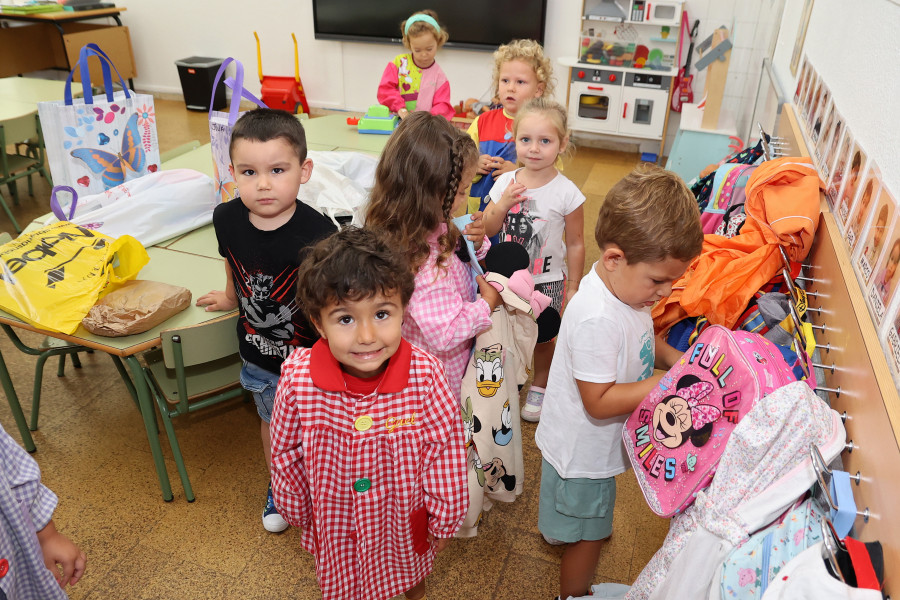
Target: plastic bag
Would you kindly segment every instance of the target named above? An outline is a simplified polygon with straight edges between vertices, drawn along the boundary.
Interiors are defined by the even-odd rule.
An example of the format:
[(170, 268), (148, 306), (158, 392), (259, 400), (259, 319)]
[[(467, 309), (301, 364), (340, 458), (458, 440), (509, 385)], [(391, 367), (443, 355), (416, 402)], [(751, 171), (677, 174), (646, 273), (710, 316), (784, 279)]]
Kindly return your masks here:
[(374, 184), (374, 172), (378, 161), (375, 157), (355, 152), (332, 151), (324, 152), (310, 151), (307, 156), (313, 161), (314, 167), (310, 180), (299, 188), (299, 199), (332, 219), (338, 225), (337, 216), (352, 216), (352, 225), (361, 226), (370, 191)]
[(90, 310), (82, 321), (84, 328), (96, 335), (111, 337), (119, 337), (143, 332), (149, 330), (190, 306), (192, 295), (187, 288), (154, 281), (136, 280), (127, 282), (98, 301)]
[(149, 261), (149, 255), (137, 239), (127, 235), (114, 239), (101, 233), (67, 222), (57, 222), (35, 231), (24, 234), (0, 247), (0, 308), (37, 327), (67, 334), (73, 333), (96, 301), (126, 281), (134, 278)]
[[(173, 169), (153, 173), (127, 182), (101, 193), (79, 198), (74, 190), (67, 186), (54, 186), (51, 198), (51, 208), (56, 217), (112, 236), (130, 235), (148, 247), (210, 223), (215, 206), (219, 203), (213, 179), (193, 169)], [(64, 192), (72, 196), (69, 200)]]

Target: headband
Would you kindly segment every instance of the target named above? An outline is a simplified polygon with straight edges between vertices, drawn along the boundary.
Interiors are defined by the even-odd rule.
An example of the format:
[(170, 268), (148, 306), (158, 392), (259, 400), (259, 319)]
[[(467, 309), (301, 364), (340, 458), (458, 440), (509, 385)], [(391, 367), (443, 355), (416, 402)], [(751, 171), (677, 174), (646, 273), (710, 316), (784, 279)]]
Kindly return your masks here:
[(439, 34), (442, 30), (442, 29), (435, 19), (428, 15), (424, 14), (416, 14), (407, 19), (404, 28), (404, 35), (408, 35), (408, 32), (411, 25), (416, 22), (424, 22), (434, 27)]

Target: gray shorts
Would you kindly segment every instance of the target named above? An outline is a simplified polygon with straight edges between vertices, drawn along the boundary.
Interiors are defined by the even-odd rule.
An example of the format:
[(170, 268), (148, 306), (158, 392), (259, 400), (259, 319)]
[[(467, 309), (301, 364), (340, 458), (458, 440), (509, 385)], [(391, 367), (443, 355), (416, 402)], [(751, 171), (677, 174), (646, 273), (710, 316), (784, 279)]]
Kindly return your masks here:
[(280, 375), (263, 369), (252, 363), (244, 361), (240, 376), (241, 385), (244, 389), (252, 393), (260, 418), (266, 423), (270, 422), (274, 403), (274, 399)]
[(544, 536), (568, 543), (572, 543), (584, 540), (591, 541), (604, 539), (610, 536), (612, 532), (613, 510), (616, 494), (615, 478), (597, 479), (578, 478), (562, 479), (552, 465), (542, 458), (538, 529)]

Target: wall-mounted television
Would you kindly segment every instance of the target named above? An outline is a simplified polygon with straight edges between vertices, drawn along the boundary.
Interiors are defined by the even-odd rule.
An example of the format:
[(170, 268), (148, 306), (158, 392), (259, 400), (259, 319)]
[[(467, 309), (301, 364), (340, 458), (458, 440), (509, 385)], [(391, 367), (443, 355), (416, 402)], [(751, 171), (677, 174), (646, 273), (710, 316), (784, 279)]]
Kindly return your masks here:
[(543, 44), (547, 0), (434, 0), (427, 2), (408, 0), (313, 0), (315, 37), (319, 39), (342, 40), (385, 43), (400, 43), (400, 24), (414, 12), (425, 9), (433, 9), (451, 36), (446, 47), (494, 50), (498, 46), (514, 39), (535, 39)]

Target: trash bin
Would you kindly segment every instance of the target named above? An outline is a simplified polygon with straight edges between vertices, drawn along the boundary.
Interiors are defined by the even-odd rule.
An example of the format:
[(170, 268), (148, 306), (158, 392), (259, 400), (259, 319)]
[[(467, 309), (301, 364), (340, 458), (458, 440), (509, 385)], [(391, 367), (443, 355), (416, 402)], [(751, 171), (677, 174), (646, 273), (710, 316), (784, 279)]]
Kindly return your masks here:
[[(209, 103), (216, 74), (224, 59), (198, 56), (195, 56), (175, 61), (178, 71), (186, 106), (189, 110), (206, 111), (210, 109)], [(225, 85), (221, 82), (216, 91), (212, 109), (217, 110), (226, 107)]]

